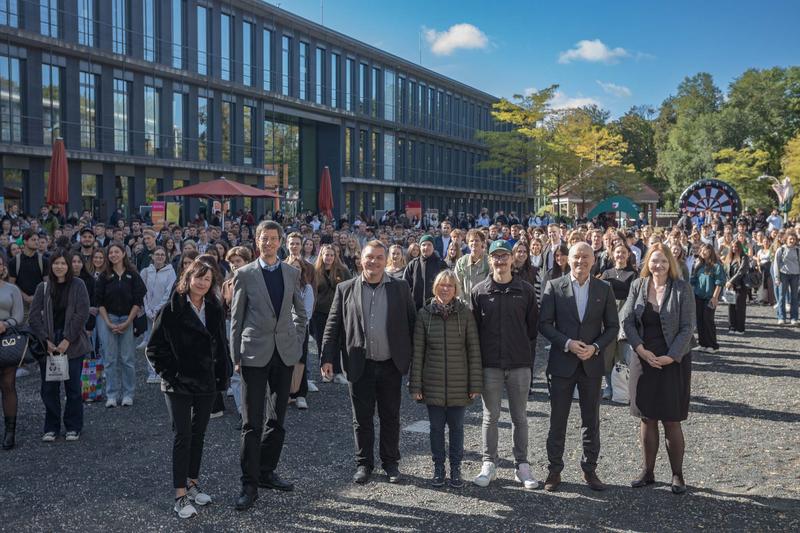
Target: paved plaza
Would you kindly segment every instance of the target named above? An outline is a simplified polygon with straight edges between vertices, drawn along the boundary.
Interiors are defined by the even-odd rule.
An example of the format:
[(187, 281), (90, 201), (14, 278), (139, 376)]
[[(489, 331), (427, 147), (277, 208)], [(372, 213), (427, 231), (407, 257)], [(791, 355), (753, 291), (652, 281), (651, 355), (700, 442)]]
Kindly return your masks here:
[[(401, 436), (403, 483), (391, 486), (380, 471), (366, 487), (350, 483), (354, 469), (350, 406), (345, 386), (321, 383), (321, 392), (308, 395), (309, 410), (301, 413), (291, 406), (286, 417), (288, 434), (279, 472), (297, 483), (294, 493), (261, 492), (253, 510), (241, 514), (232, 505), (239, 488), (239, 436), (230, 398), (226, 417), (209, 421), (201, 482), (215, 500), (190, 521), (180, 521), (173, 512), (170, 466), (172, 436), (163, 396), (156, 385), (145, 385), (145, 360), (140, 357), (138, 394), (134, 407), (109, 410), (101, 404), (87, 405), (81, 442), (45, 444), (39, 441), (44, 412), (38, 392), (38, 375), (19, 379), (20, 405), (17, 450), (0, 453), (0, 530), (13, 532), (76, 531), (255, 531), (288, 532), (300, 531), (495, 532), (551, 530), (662, 531), (718, 530), (737, 531), (800, 531), (800, 328), (776, 327), (772, 308), (749, 307), (748, 332), (743, 338), (721, 334), (719, 354), (695, 354), (690, 418), (684, 425), (687, 443), (684, 473), (690, 493), (677, 497), (669, 491), (670, 471), (662, 441), (654, 487), (633, 490), (628, 485), (640, 466), (636, 419), (630, 417), (627, 407), (603, 402), (601, 409), (602, 449), (598, 474), (609, 486), (605, 493), (592, 493), (580, 479), (579, 413), (575, 402), (570, 420), (562, 488), (556, 493), (523, 490), (513, 479), (510, 427), (507, 409), (501, 418), (499, 479), (488, 488), (435, 489), (430, 486), (431, 463), (427, 433), (405, 430)], [(543, 375), (545, 357), (537, 361), (537, 393), (529, 400), (530, 461), (539, 479), (546, 476), (545, 438), (548, 426), (549, 407)], [(467, 411), (464, 473), (470, 480), (480, 468), (480, 401)], [(402, 427), (425, 431), (426, 410), (405, 396), (402, 412)], [(718, 330), (724, 331), (727, 316), (722, 308), (717, 315)]]

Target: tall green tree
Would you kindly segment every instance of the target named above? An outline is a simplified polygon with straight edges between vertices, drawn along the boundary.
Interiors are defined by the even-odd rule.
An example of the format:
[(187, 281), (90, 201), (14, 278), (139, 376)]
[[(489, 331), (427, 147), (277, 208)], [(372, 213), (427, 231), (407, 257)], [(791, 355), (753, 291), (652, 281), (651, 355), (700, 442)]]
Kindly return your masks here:
[(769, 163), (769, 154), (763, 150), (752, 148), (735, 149), (731, 148), (725, 148), (714, 153), (716, 177), (728, 183), (734, 187), (742, 199), (745, 207), (752, 209), (759, 208), (770, 208), (776, 205), (776, 199), (774, 194), (771, 190), (769, 181), (758, 181), (757, 178), (764, 173)]
[(622, 159), (623, 163), (632, 167), (651, 187), (660, 192), (666, 188), (666, 181), (656, 178), (657, 154), (655, 140), (655, 126), (652, 118), (655, 112), (651, 107), (633, 107), (621, 117), (609, 125), (610, 129), (621, 136), (627, 145), (627, 149)]
[(800, 133), (799, 133), (787, 143), (783, 150), (782, 165), (782, 176), (789, 176), (791, 180), (795, 193), (790, 212), (790, 217), (795, 217), (800, 216)]

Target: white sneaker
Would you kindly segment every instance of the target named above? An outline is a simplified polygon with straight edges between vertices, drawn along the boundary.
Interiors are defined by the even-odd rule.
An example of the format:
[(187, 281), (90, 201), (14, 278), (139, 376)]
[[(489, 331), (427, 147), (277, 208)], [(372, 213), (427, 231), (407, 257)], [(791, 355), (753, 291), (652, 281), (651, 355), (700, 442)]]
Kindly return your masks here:
[(311, 392), (319, 392), (319, 390), (315, 383), (313, 381), (309, 380), (307, 382), (308, 391)]
[(489, 461), (484, 461), (479, 475), (474, 478), (473, 483), (480, 487), (487, 487), (490, 483), (496, 479), (496, 467), (494, 463)]
[(50, 443), (55, 441), (56, 439), (56, 433), (54, 432), (47, 432), (41, 437), (42, 442), (46, 442)]
[(198, 514), (196, 509), (187, 496), (184, 496), (179, 498), (175, 501), (174, 510), (178, 515), (182, 519), (188, 519)]
[(708, 347), (705, 351), (707, 352), (705, 353), (715, 354), (719, 352), (719, 351), (718, 347), (717, 349)]
[(347, 385), (348, 381), (346, 377), (341, 373), (334, 375), (333, 382), (337, 384)]
[(75, 431), (67, 431), (65, 435), (65, 440), (69, 442), (71, 442), (78, 441), (80, 437), (79, 433)]
[(797, 321), (799, 320), (794, 319), (790, 321), (792, 326), (797, 326), (799, 322)]
[(777, 325), (785, 325), (786, 323), (787, 322), (783, 319), (777, 319)]
[(308, 409), (308, 405), (305, 398), (303, 397), (298, 397), (296, 400), (296, 407), (303, 410)]
[(122, 400), (121, 405), (124, 407), (133, 405), (133, 398), (129, 397), (124, 397)]
[(105, 405), (108, 408), (114, 408), (118, 406), (116, 399), (110, 398), (108, 398)]
[(212, 502), (212, 498), (207, 494), (202, 491), (197, 485), (192, 485), (187, 491), (186, 495), (189, 499), (191, 501), (200, 506), (204, 506)]
[(522, 483), (525, 489), (533, 490), (538, 489), (540, 485), (538, 480), (537, 480), (532, 476), (530, 466), (528, 463), (520, 463), (515, 472), (515, 480), (520, 483)]

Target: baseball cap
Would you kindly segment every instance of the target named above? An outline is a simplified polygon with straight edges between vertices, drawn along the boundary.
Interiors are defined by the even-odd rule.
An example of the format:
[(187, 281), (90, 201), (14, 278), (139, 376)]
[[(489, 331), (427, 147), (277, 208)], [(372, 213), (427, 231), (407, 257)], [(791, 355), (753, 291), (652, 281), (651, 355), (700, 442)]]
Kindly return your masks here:
[(489, 249), (489, 255), (499, 252), (512, 253), (513, 249), (509, 242), (503, 239), (499, 239), (492, 242)]

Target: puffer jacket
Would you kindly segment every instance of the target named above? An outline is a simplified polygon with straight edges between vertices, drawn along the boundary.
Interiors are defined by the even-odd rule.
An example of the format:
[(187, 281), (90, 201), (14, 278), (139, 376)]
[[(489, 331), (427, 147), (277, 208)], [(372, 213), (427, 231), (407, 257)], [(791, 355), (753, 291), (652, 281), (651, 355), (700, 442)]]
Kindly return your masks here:
[(144, 298), (144, 309), (145, 313), (150, 319), (154, 319), (158, 312), (170, 299), (170, 295), (176, 280), (176, 274), (173, 265), (169, 264), (156, 271), (155, 265), (151, 264), (141, 272), (141, 277), (146, 287), (147, 291)]
[(482, 393), (482, 370), (480, 346), (477, 327), (473, 315), (463, 302), (456, 300), (454, 310), (445, 320), (442, 315), (436, 312), (430, 303), (419, 310), (415, 326), (413, 362), (411, 368), (409, 388), (411, 394), (422, 393), (424, 403), (431, 405), (445, 407), (466, 406), (471, 403), (469, 393)]

